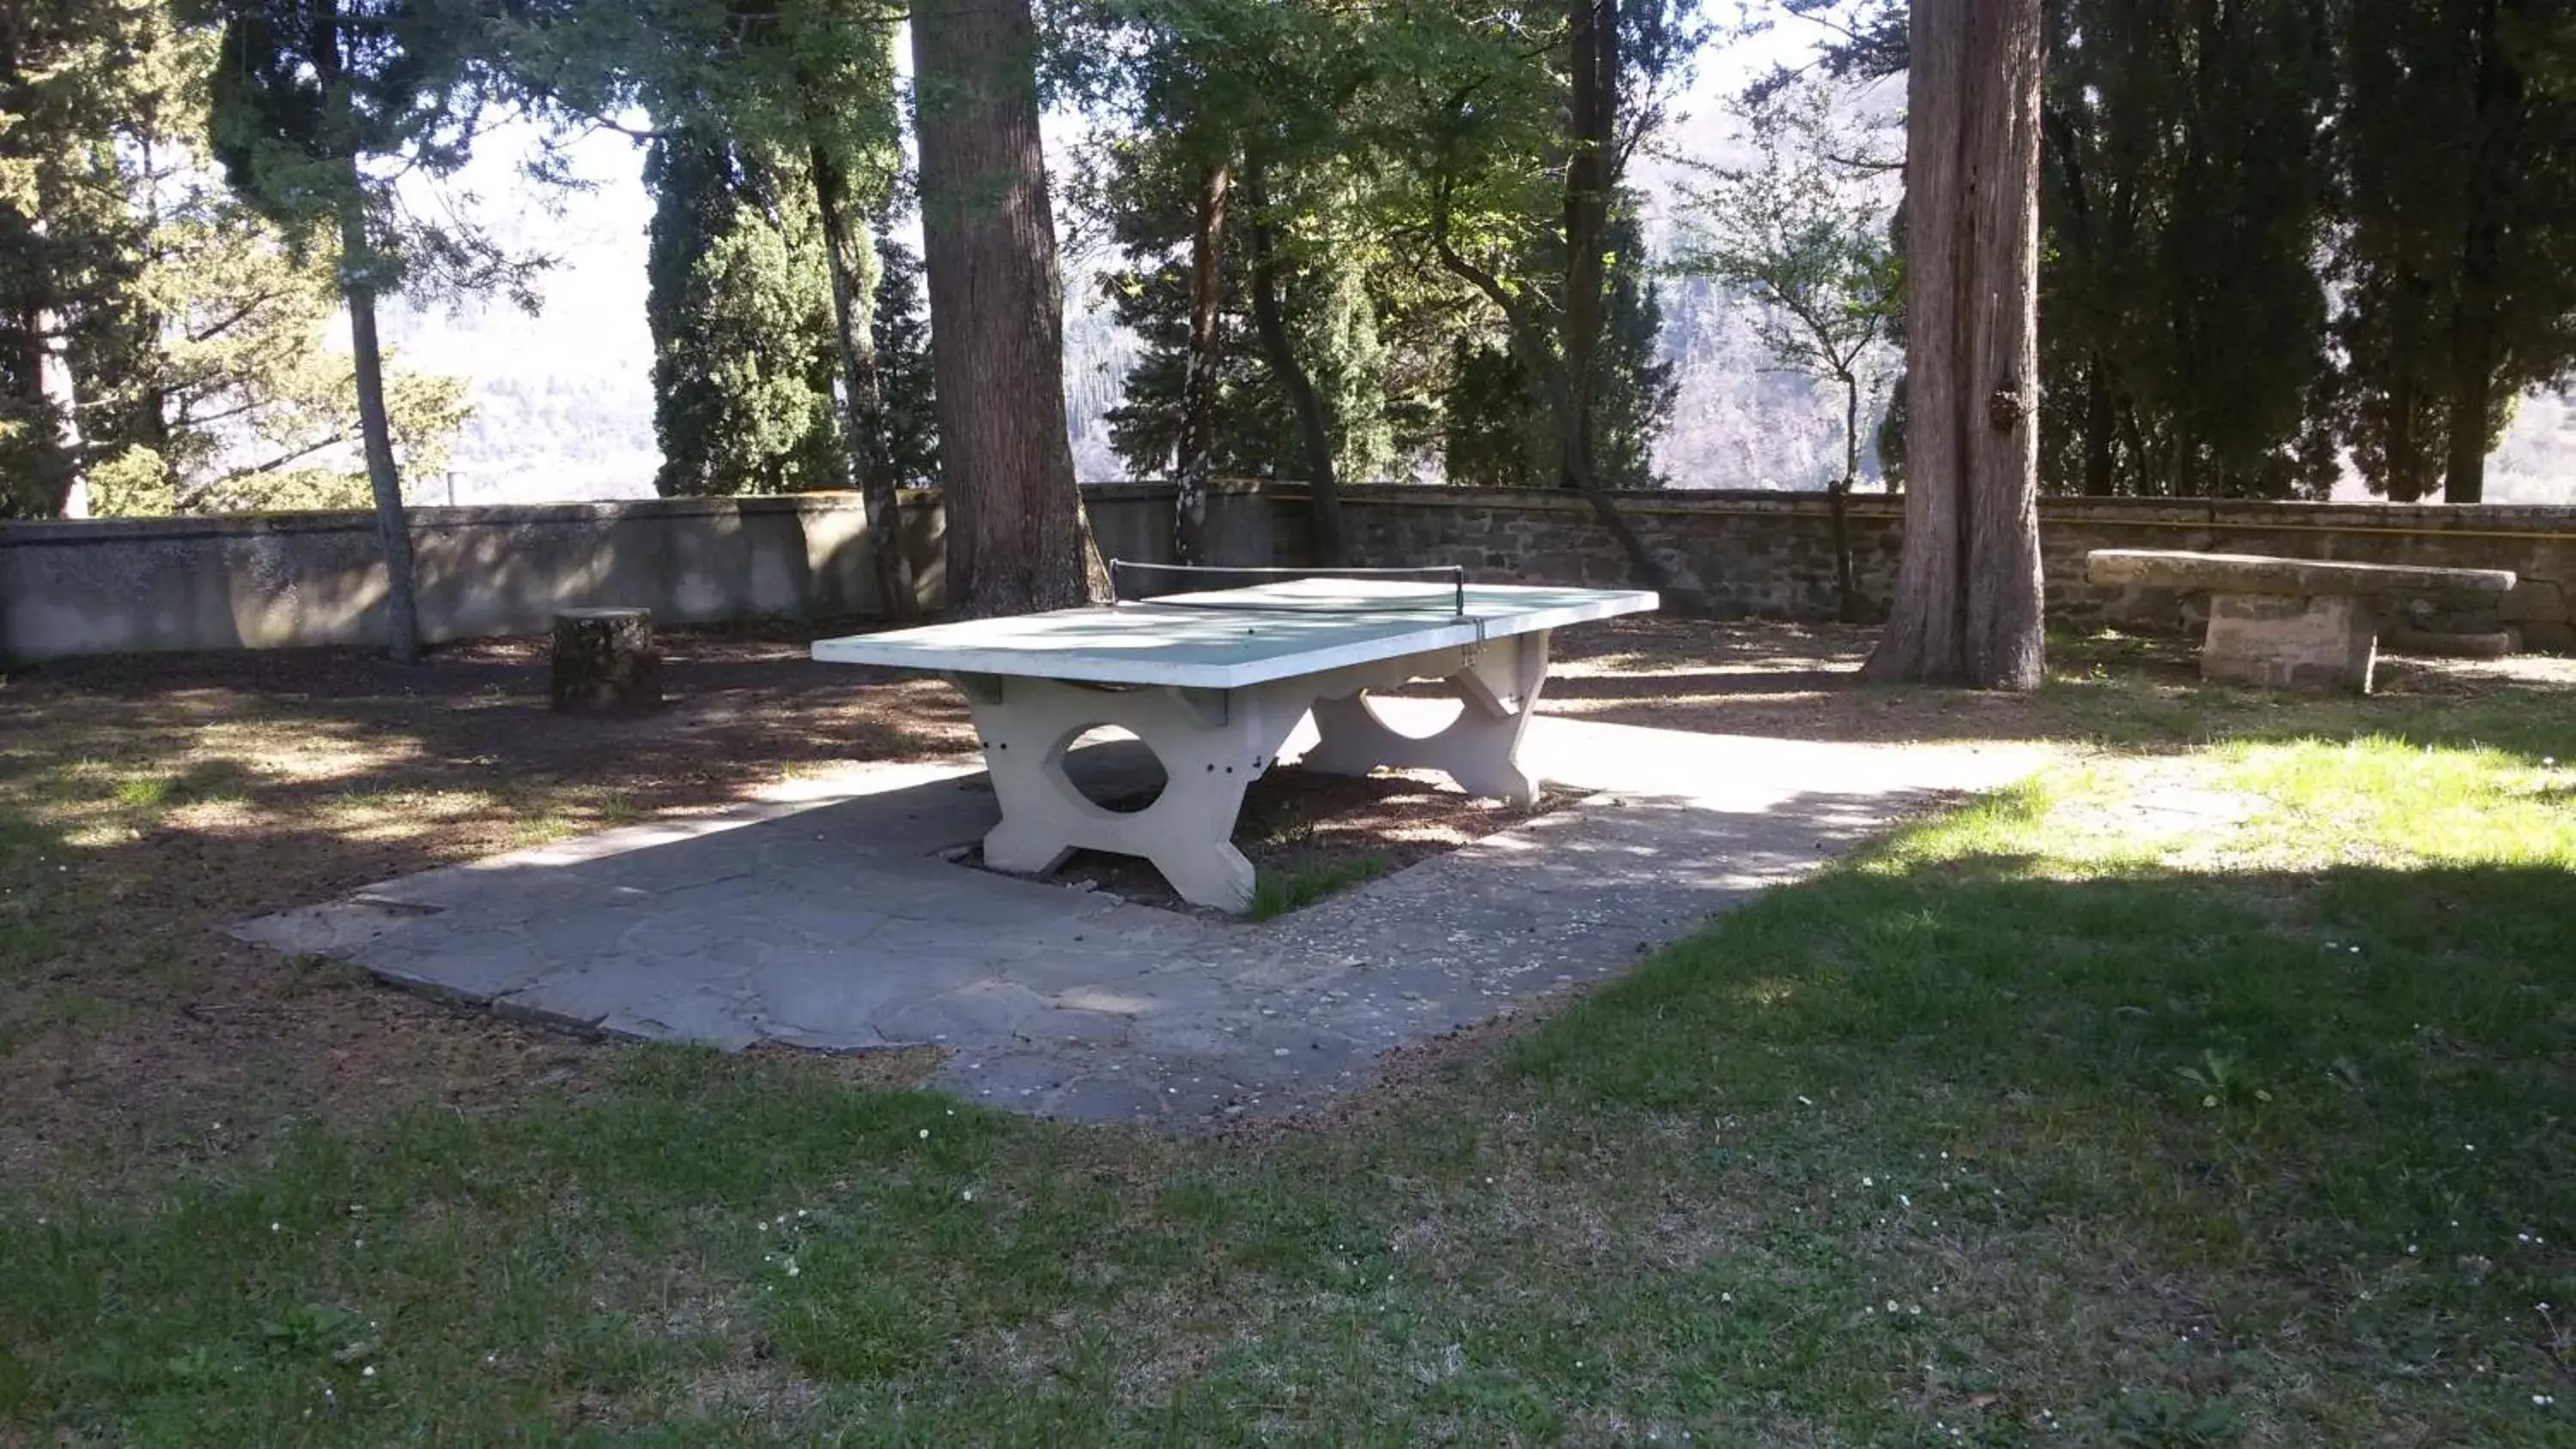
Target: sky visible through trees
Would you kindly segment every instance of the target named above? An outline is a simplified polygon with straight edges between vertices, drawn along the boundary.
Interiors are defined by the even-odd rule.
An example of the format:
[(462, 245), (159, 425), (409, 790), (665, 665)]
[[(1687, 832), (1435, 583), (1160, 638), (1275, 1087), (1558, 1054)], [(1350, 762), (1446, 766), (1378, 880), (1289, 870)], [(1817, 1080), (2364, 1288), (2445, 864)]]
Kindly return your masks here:
[[(580, 259), (547, 278), (545, 315), (533, 319), (498, 306), (423, 309), (396, 328), (412, 365), (469, 378), (480, 410), (456, 442), (459, 498), (533, 498), (532, 485), (579, 497), (649, 496), (657, 458), (651, 430), (650, 343), (643, 328), (644, 228), (653, 204), (641, 187), (642, 154), (620, 137), (599, 134), (578, 144), (576, 165), (599, 186), (551, 215), (509, 175), (506, 135), (475, 185), (492, 213), (512, 209), (531, 244)], [(1708, 281), (1676, 278), (1663, 281), (1661, 350), (1677, 382), (1673, 413), (1654, 449), (1655, 468), (1674, 486), (1821, 489), (1840, 472), (1843, 439), (1839, 400), (1832, 386), (1774, 368), (1750, 311)], [(1113, 447), (1111, 419), (1138, 345), (1087, 278), (1117, 260), (1099, 240), (1076, 233), (1069, 248), (1066, 383), (1077, 470), (1086, 480), (1124, 477), (1128, 467)], [(2490, 464), (2490, 501), (2576, 502), (2576, 400), (2546, 392), (2523, 402)], [(1786, 36), (1704, 56), (1672, 145), (1686, 154), (1737, 156), (1726, 97), (1791, 46)], [(1695, 173), (1650, 157), (1636, 163), (1659, 242), (1665, 205)], [(1083, 132), (1075, 117), (1049, 116), (1050, 144), (1057, 156)], [(1866, 102), (1893, 111), (1895, 82), (1880, 82)], [(1875, 441), (1864, 453), (1864, 490), (1879, 486)], [(440, 485), (432, 483), (419, 501), (444, 502)], [(2367, 497), (2355, 479), (2338, 496)], [(898, 232), (917, 248), (917, 228)], [(523, 466), (532, 447), (543, 466)]]

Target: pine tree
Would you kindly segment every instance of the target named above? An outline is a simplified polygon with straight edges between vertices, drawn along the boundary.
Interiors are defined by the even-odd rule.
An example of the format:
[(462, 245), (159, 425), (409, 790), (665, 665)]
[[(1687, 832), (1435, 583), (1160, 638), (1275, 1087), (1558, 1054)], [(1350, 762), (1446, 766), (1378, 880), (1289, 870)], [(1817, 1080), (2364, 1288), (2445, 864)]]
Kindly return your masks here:
[(87, 511), (82, 481), (94, 453), (84, 437), (107, 421), (95, 395), (98, 376), (135, 343), (128, 297), (143, 265), (143, 229), (130, 209), (116, 145), (165, 74), (159, 51), (167, 31), (156, 0), (15, 0), (0, 9), (0, 516), (49, 516)]
[(224, 28), (213, 93), (213, 148), (234, 191), (295, 239), (329, 227), (338, 240), (338, 287), (350, 317), (361, 436), (387, 574), (387, 633), (392, 654), (406, 663), (421, 657), (409, 535), (388, 412), (383, 354), (375, 324), (378, 300), (405, 285), (407, 266), (438, 267), (447, 285), (461, 288), (524, 285), (524, 274), (468, 229), (431, 227), (395, 206), (395, 171), (438, 177), (462, 167), (495, 86), (476, 0), (209, 0), (208, 11)]
[[(292, 239), (222, 186), (207, 149), (216, 34), (177, 26), (165, 18), (143, 61), (146, 84), (122, 120), (115, 150), (129, 210), (140, 228), (140, 264), (107, 311), (117, 325), (93, 329), (84, 375), (92, 511), (103, 515), (368, 507), (367, 477), (349, 459), (361, 430), (353, 361), (324, 340), (338, 313), (336, 239), (325, 231)], [(405, 467), (426, 474), (442, 469), (449, 440), (468, 415), (463, 382), (395, 368), (389, 351), (384, 382), (389, 430)]]

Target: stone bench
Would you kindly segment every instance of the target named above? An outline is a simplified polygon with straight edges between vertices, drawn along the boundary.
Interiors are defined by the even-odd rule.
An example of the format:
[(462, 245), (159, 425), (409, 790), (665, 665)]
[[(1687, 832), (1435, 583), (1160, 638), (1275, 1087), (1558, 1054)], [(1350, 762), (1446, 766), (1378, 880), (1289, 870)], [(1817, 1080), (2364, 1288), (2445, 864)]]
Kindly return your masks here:
[(2352, 563), (2185, 551), (2099, 550), (2087, 554), (2088, 577), (2094, 584), (2208, 593), (2211, 602), (2201, 670), (2205, 679), (2290, 689), (2370, 691), (2379, 636), (2391, 600), (2420, 598), (2453, 605), (2493, 604), (2516, 584), (2512, 571)]

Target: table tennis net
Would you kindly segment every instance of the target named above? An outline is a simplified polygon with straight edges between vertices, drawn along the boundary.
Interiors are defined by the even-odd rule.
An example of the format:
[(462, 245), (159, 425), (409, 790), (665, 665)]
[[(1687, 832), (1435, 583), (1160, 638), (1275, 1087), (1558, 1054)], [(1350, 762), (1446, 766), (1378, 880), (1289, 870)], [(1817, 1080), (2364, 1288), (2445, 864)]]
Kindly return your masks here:
[(1265, 612), (1370, 613), (1401, 612), (1460, 618), (1467, 613), (1465, 568), (1457, 566), (1398, 568), (1293, 568), (1184, 565), (1112, 560), (1108, 564), (1113, 598), (1120, 603)]

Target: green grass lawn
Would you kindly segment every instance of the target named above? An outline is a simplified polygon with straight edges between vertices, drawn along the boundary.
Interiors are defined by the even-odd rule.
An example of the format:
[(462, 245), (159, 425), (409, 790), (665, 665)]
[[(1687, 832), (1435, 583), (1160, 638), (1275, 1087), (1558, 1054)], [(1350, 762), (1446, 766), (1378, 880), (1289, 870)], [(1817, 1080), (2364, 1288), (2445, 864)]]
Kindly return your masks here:
[[(2354, 740), (2270, 738), (2086, 763), (1902, 833), (1808, 884), (1774, 892), (1543, 1022), (1317, 1129), (1214, 1142), (1020, 1121), (924, 1093), (858, 1089), (791, 1062), (639, 1047), (499, 1107), (307, 1120), (234, 1148), (218, 1123), (140, 1165), (104, 1141), (38, 1181), (0, 1181), (0, 1443), (1226, 1442), (1852, 1444), (2576, 1444), (2576, 722), (2562, 696)], [(0, 805), (0, 949), (33, 961), (97, 903), (53, 878), (75, 851)]]

